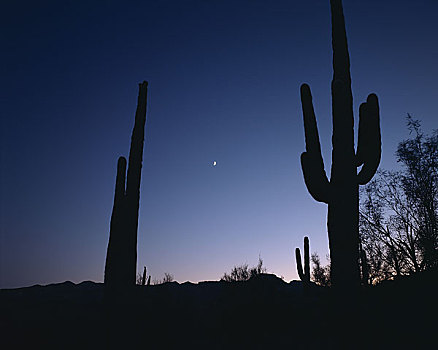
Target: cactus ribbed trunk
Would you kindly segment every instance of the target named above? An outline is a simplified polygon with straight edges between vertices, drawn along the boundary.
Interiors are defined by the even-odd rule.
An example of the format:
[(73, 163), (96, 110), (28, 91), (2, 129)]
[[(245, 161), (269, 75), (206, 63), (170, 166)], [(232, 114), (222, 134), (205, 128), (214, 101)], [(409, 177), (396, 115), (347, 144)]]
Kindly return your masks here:
[[(333, 287), (346, 290), (358, 287), (360, 283), (359, 256), (359, 184), (366, 184), (374, 175), (380, 162), (381, 142), (379, 122), (379, 110), (377, 96), (373, 94), (369, 95), (366, 102), (360, 106), (359, 115), (359, 135), (357, 153), (354, 144), (354, 123), (350, 71), (350, 65), (344, 19), (341, 0), (331, 0), (333, 61), (332, 100), (333, 128), (332, 143), (332, 157), (331, 176), (329, 181), (325, 173), (310, 89), (308, 85), (303, 84), (301, 88), (301, 96), (304, 121), (306, 144), (306, 151), (301, 156), (304, 179), (309, 192), (315, 200), (328, 204), (328, 230), (331, 265), (331, 280)], [(357, 174), (357, 166), (363, 168)]]
[(333, 62), (332, 101), (333, 128), (332, 145), (332, 163), (330, 184), (336, 195), (332, 197), (328, 205), (328, 224), (329, 242), (331, 257), (331, 278), (339, 285), (359, 284), (358, 246), (359, 242), (358, 219), (358, 184), (356, 178), (356, 172), (354, 142), (354, 127), (353, 106), (351, 86), (350, 66), (344, 18), (340, 1), (331, 1)]
[(139, 86), (138, 102), (136, 111), (134, 128), (132, 133), (128, 167), (125, 186), (126, 160), (124, 157), (120, 157), (118, 162), (115, 193), (113, 209), (110, 226), (110, 235), (107, 252), (104, 281), (106, 286), (113, 288), (125, 288), (136, 284), (137, 240), (138, 218), (139, 206), (141, 174), (146, 116), (147, 90), (147, 82), (142, 82)]

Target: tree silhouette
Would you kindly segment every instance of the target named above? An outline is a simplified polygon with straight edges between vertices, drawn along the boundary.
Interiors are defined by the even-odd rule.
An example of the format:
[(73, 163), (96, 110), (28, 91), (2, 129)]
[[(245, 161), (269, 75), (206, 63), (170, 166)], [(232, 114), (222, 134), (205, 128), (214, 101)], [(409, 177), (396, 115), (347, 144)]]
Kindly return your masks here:
[(419, 122), (408, 115), (408, 127), (414, 137), (399, 143), (396, 154), (398, 160), (403, 166), (402, 171), (380, 171), (376, 179), (366, 186), (362, 192), (360, 208), (360, 230), (362, 245), (367, 254), (370, 268), (370, 278), (374, 283), (397, 276), (418, 272), (432, 268), (438, 265), (438, 131), (433, 132), (431, 136), (425, 135), (421, 130)]
[(321, 263), (319, 255), (315, 252), (316, 253), (312, 253), (311, 257), (312, 267), (312, 275), (313, 283), (314, 281), (317, 285), (324, 286), (330, 286), (330, 263), (326, 266), (322, 266)]
[(250, 268), (247, 263), (245, 264), (233, 267), (230, 274), (225, 273), (221, 279), (222, 280), (227, 282), (231, 282), (246, 281), (253, 277), (261, 274), (266, 273), (267, 269), (263, 265), (263, 261), (259, 255), (258, 264), (255, 266)]

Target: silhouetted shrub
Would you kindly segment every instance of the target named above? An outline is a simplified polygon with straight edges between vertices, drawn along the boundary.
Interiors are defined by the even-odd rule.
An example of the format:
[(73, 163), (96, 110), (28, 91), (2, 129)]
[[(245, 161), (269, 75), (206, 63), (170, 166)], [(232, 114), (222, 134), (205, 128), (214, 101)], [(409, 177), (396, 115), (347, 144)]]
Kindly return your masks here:
[(230, 274), (225, 273), (221, 279), (222, 280), (228, 282), (246, 281), (253, 277), (263, 273), (266, 273), (267, 269), (263, 265), (263, 260), (259, 256), (258, 264), (250, 269), (248, 265), (249, 264), (245, 264), (238, 266), (233, 267)]
[(319, 255), (316, 252), (311, 255), (312, 269), (312, 279), (317, 285), (324, 286), (330, 286), (330, 262), (327, 266), (322, 266), (321, 263)]
[[(171, 274), (166, 272), (162, 280), (158, 279), (154, 279), (152, 283), (155, 285), (163, 284), (169, 282), (173, 282), (174, 280), (174, 276)], [(149, 284), (149, 281), (148, 282)]]
[(170, 282), (174, 281), (174, 276), (169, 273), (166, 272), (164, 275), (164, 277), (162, 281), (162, 283)]
[(401, 171), (380, 171), (377, 178), (368, 185), (361, 193), (360, 214), (360, 232), (361, 244), (367, 256), (369, 278), (374, 284), (384, 280), (404, 275), (415, 273), (438, 266), (438, 133), (437, 129), (430, 136), (422, 133), (420, 122), (408, 115), (407, 124), (409, 130), (413, 137), (399, 143), (396, 153), (397, 161), (404, 166)]
[(141, 273), (137, 273), (136, 278), (136, 285), (142, 285), (142, 275)]

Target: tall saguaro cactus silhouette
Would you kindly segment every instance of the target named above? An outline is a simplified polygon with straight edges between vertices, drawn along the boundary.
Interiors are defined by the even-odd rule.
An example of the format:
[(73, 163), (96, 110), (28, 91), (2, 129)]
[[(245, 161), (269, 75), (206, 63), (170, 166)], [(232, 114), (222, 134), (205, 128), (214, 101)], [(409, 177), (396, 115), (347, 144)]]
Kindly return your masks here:
[[(359, 215), (358, 196), (359, 184), (363, 185), (370, 181), (374, 175), (380, 162), (381, 150), (381, 143), (378, 100), (376, 94), (370, 94), (365, 103), (361, 104), (359, 111), (359, 131), (357, 152), (354, 147), (354, 125), (349, 56), (347, 42), (344, 17), (341, 0), (331, 0), (332, 37), (333, 55), (332, 106), (333, 122), (331, 178), (328, 180), (324, 167), (310, 88), (306, 83), (301, 86), (301, 98), (304, 122), (306, 150), (301, 156), (301, 163), (305, 182), (309, 192), (314, 199), (328, 204), (328, 229), (331, 266), (331, 275), (333, 287), (344, 289), (354, 288), (360, 284), (359, 261), (359, 239), (358, 222)], [(361, 166), (361, 170), (357, 174), (357, 168)]]
[(107, 251), (104, 281), (106, 286), (113, 288), (125, 288), (136, 284), (137, 240), (138, 216), (139, 206), (141, 174), (146, 116), (147, 92), (147, 82), (145, 81), (139, 85), (139, 91), (137, 108), (135, 116), (135, 122), (132, 134), (127, 174), (125, 180), (126, 168), (126, 160), (123, 156), (118, 159), (117, 171), (114, 202), (110, 226), (110, 236)]

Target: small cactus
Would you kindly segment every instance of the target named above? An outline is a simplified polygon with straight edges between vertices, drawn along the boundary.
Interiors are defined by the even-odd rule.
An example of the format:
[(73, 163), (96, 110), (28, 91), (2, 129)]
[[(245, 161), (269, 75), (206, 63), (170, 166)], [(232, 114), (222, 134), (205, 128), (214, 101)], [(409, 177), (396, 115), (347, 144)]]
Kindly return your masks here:
[(300, 249), (296, 248), (295, 252), (296, 256), (296, 259), (298, 274), (300, 278), (305, 284), (309, 284), (310, 282), (310, 266), (309, 245), (309, 241), (308, 236), (304, 237), (304, 271), (302, 266)]
[(141, 282), (141, 285), (144, 286), (146, 282), (146, 275), (147, 269), (146, 271), (146, 266), (144, 266), (144, 269)]

